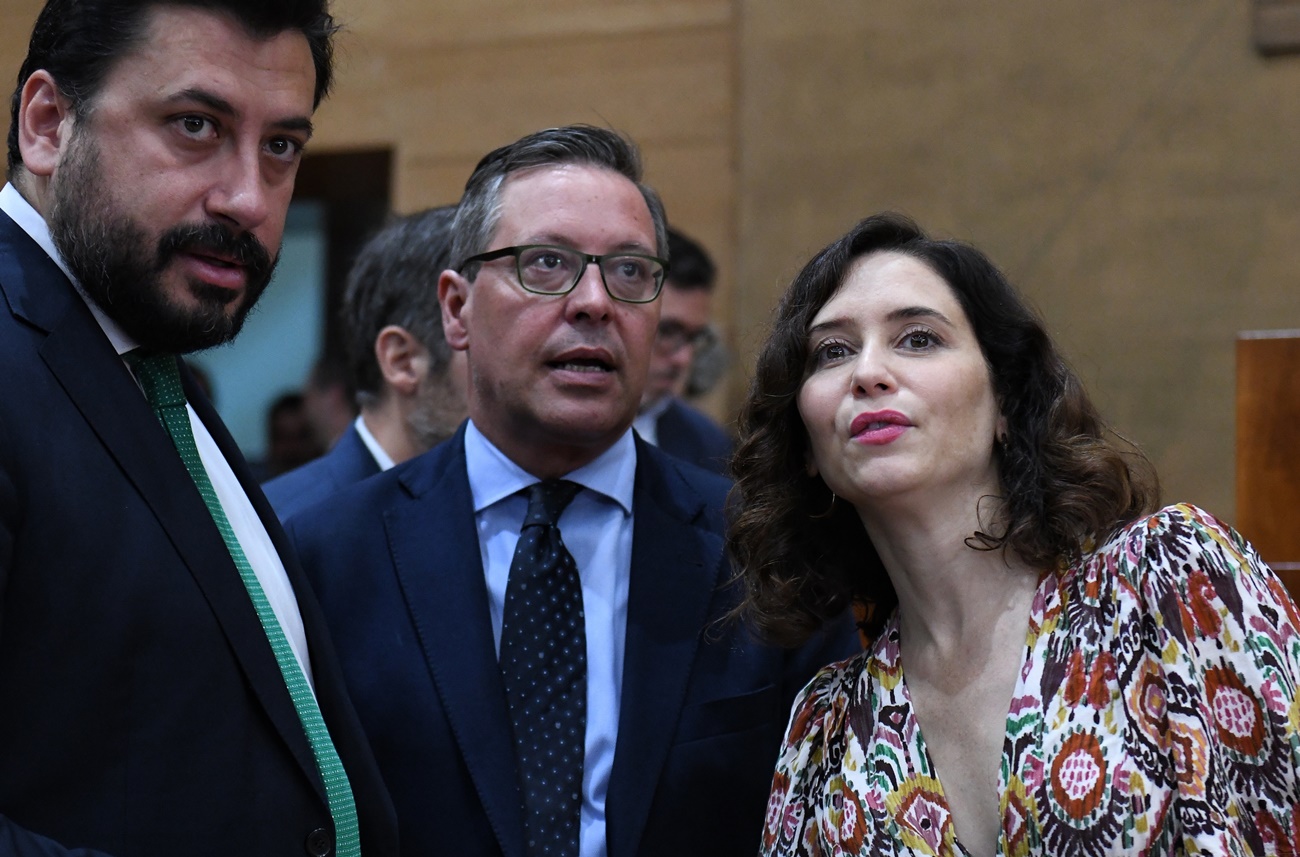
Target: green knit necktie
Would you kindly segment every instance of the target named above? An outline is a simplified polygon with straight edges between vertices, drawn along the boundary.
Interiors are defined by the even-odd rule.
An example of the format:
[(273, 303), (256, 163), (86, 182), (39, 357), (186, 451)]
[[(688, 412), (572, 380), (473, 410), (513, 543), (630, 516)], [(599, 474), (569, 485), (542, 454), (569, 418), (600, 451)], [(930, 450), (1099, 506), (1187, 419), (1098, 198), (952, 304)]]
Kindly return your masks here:
[(201, 461), (193, 436), (175, 355), (161, 354), (145, 356), (132, 352), (125, 357), (139, 380), (149, 402), (165, 427), (200, 493), (224, 541), (245, 586), (270, 644), (312, 750), (325, 787), (335, 828), (336, 852), (337, 857), (360, 857), (359, 829), (354, 801), (347, 775), (331, 740), (314, 695), (264, 592), (236, 537)]

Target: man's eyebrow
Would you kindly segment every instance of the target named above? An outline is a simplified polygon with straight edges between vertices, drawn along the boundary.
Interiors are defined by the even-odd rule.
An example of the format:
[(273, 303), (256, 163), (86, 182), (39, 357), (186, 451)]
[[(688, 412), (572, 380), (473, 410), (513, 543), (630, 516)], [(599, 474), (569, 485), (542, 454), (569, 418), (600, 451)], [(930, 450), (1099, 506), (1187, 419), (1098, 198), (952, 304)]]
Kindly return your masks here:
[(309, 139), (314, 132), (314, 126), (311, 120), (305, 117), (293, 117), (280, 120), (273, 124), (278, 128), (285, 131), (296, 131), (301, 133)]
[[(551, 232), (541, 232), (536, 234), (525, 243), (564, 247), (582, 251), (572, 240), (560, 234)], [(628, 240), (615, 245), (606, 255), (625, 253), (635, 253), (649, 255), (654, 255), (656, 251), (654, 248), (645, 246), (642, 242), (635, 240)]]
[[(214, 112), (234, 118), (238, 118), (239, 112), (232, 103), (226, 99), (207, 90), (192, 87), (177, 92), (167, 98), (167, 102), (194, 102), (204, 106)], [(286, 131), (296, 131), (310, 138), (314, 131), (314, 126), (310, 118), (301, 116), (294, 116), (277, 120), (272, 123), (276, 128)]]
[(177, 92), (167, 98), (167, 102), (196, 102), (216, 112), (235, 117), (239, 113), (229, 101), (209, 91), (196, 88), (188, 88)]

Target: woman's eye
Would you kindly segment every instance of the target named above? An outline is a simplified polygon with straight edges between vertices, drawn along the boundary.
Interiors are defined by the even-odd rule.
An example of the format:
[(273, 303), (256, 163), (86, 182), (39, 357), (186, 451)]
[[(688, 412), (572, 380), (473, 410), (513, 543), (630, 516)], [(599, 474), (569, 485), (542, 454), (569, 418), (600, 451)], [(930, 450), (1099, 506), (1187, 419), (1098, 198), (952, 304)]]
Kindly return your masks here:
[(849, 348), (843, 343), (835, 341), (828, 341), (818, 346), (813, 355), (813, 362), (817, 367), (838, 362), (850, 356)]
[(902, 338), (901, 343), (904, 348), (911, 350), (927, 350), (932, 348), (938, 344), (938, 339), (932, 331), (921, 329), (906, 332)]

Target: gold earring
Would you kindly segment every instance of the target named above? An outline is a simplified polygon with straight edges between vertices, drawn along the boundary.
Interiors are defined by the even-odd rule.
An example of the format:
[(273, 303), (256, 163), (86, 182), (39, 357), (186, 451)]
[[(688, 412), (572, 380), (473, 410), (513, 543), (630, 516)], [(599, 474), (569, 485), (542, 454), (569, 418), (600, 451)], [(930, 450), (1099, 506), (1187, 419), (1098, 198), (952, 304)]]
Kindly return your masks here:
[(834, 492), (831, 492), (831, 501), (829, 505), (823, 513), (816, 515), (811, 515), (810, 518), (814, 520), (820, 520), (829, 518), (832, 514), (835, 508), (836, 496)]

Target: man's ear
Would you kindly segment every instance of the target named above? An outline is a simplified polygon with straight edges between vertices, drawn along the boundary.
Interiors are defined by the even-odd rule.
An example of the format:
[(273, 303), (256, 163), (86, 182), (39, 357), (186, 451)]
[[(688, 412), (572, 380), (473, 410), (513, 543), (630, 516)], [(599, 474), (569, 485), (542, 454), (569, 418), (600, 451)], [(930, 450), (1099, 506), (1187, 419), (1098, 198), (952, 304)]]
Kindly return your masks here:
[(23, 85), (20, 95), (18, 122), (18, 144), (25, 169), (36, 176), (49, 178), (55, 170), (70, 138), (75, 118), (71, 103), (59, 90), (54, 78), (46, 71), (42, 69), (34, 72)]
[(438, 281), (438, 296), (442, 311), (443, 324), (446, 341), (453, 350), (468, 351), (468, 307), (470, 283), (465, 277), (455, 271), (449, 269), (442, 272)]
[(380, 330), (374, 344), (375, 357), (385, 384), (401, 396), (413, 396), (419, 388), (420, 382), (428, 370), (428, 351), (409, 330), (397, 325), (389, 325)]

